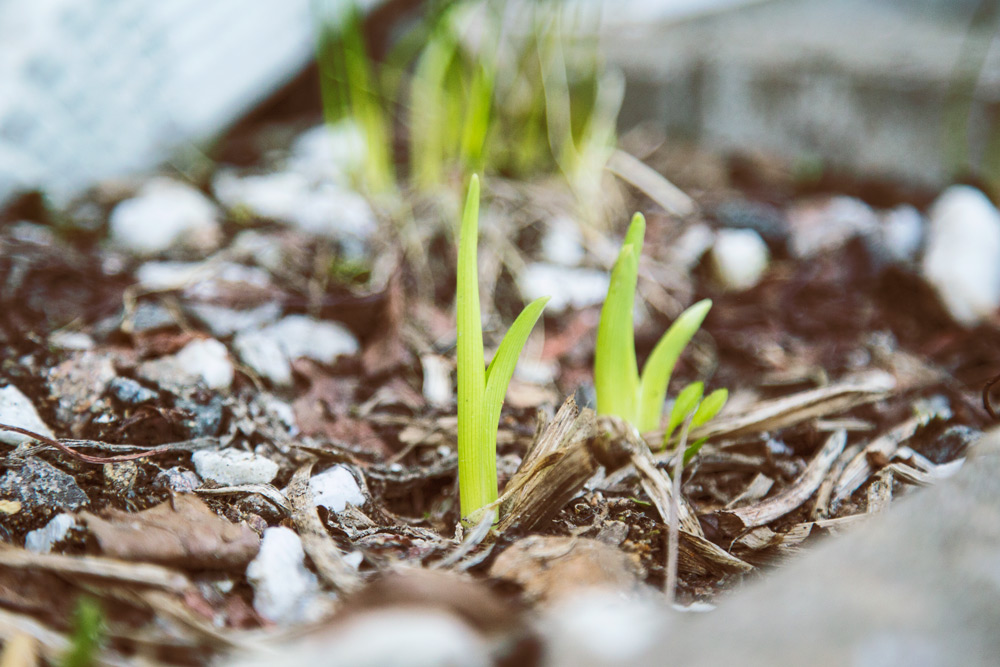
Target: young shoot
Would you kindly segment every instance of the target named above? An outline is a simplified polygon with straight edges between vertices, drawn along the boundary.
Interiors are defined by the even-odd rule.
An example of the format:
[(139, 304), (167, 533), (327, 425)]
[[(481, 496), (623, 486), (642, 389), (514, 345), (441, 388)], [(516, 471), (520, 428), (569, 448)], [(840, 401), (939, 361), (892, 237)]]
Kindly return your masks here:
[[(607, 296), (601, 312), (595, 351), (594, 374), (598, 413), (619, 416), (634, 425), (641, 432), (653, 431), (659, 427), (670, 376), (679, 357), (701, 325), (712, 305), (709, 299), (701, 300), (683, 312), (656, 344), (640, 376), (636, 359), (633, 322), (633, 311), (639, 261), (645, 233), (645, 220), (641, 214), (635, 213), (612, 272)], [(701, 399), (700, 391), (695, 403)]]
[[(703, 425), (716, 416), (724, 406), (728, 398), (728, 390), (724, 388), (716, 390), (703, 399), (704, 386), (702, 382), (694, 382), (683, 389), (678, 395), (671, 410), (663, 438), (663, 449), (666, 449), (674, 432), (690, 415), (692, 417), (688, 428), (693, 429)], [(697, 453), (707, 438), (702, 438), (690, 444), (685, 449), (683, 464), (686, 465)]]
[(484, 357), (477, 266), (478, 216), (480, 190), (478, 177), (474, 175), (471, 181), (460, 228), (456, 294), (458, 367), (457, 371), (458, 455), (460, 505), (461, 516), (474, 522), (478, 511), (497, 499), (496, 442), (501, 407), (519, 355), (530, 333), (541, 314), (548, 297), (539, 298), (527, 306), (514, 321), (501, 343), (489, 366), (484, 368)]

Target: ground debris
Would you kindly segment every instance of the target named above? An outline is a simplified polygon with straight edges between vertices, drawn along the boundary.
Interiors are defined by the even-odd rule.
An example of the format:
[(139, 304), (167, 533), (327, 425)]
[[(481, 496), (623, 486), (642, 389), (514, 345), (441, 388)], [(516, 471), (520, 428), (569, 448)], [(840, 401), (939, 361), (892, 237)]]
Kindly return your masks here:
[(259, 536), (247, 526), (234, 524), (214, 513), (197, 497), (186, 494), (178, 494), (171, 499), (145, 511), (133, 513), (107, 509), (102, 518), (86, 511), (79, 515), (80, 520), (95, 537), (104, 555), (124, 560), (152, 562), (192, 569), (237, 569), (246, 565), (256, 554), (259, 547)]
[(596, 587), (628, 592), (637, 590), (641, 580), (641, 572), (636, 558), (618, 548), (587, 538), (535, 536), (523, 538), (507, 548), (497, 557), (490, 569), (490, 576), (511, 581), (521, 586), (528, 597), (536, 601), (549, 602), (578, 593), (583, 589)]

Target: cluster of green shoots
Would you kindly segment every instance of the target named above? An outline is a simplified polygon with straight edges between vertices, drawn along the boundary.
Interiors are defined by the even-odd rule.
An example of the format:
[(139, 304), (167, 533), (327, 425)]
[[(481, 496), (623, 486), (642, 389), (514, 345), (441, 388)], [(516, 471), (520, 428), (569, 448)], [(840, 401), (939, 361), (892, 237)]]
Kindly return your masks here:
[[(462, 518), (475, 521), (478, 511), (497, 500), (496, 447), (498, 427), (503, 400), (521, 351), (549, 298), (540, 298), (525, 307), (508, 330), (490, 364), (484, 370), (484, 353), (478, 285), (477, 252), (480, 189), (478, 177), (472, 176), (460, 228), (456, 295), (458, 366), (457, 396), (460, 509)], [(618, 415), (643, 432), (659, 428), (669, 380), (678, 358), (700, 326), (712, 304), (706, 299), (690, 307), (675, 321), (654, 348), (640, 377), (638, 372), (633, 333), (633, 304), (645, 227), (643, 216), (637, 214), (633, 219), (613, 271), (598, 330), (594, 368), (598, 414)], [(662, 441), (665, 447), (675, 429), (686, 420), (696, 427), (713, 418), (727, 401), (727, 390), (720, 389), (703, 398), (704, 384), (696, 381), (683, 389), (674, 402)], [(691, 457), (702, 443), (697, 441), (685, 453), (685, 458)]]
[[(659, 429), (669, 381), (679, 357), (700, 327), (713, 304), (707, 299), (697, 302), (684, 311), (673, 323), (655, 345), (640, 374), (635, 351), (633, 314), (639, 262), (645, 234), (645, 219), (638, 212), (633, 218), (612, 272), (607, 296), (601, 312), (595, 351), (594, 376), (598, 413), (618, 416), (633, 425), (640, 433)], [(663, 447), (667, 446), (674, 430), (690, 417), (690, 428), (701, 426), (714, 417), (723, 407), (728, 397), (727, 389), (719, 389), (704, 397), (704, 383), (695, 381), (680, 391), (675, 400), (664, 432)], [(704, 442), (692, 443), (685, 455), (691, 457)]]
[[(317, 54), (325, 112), (329, 123), (348, 118), (361, 131), (369, 148), (361, 184), (371, 191), (383, 191), (394, 184), (393, 147), (397, 128), (403, 131), (411, 183), (428, 190), (470, 171), (500, 173), (519, 178), (560, 170), (578, 193), (592, 191), (614, 146), (616, 121), (623, 91), (621, 76), (605, 70), (595, 48), (589, 49), (590, 58), (574, 58), (569, 66), (563, 52), (581, 38), (561, 2), (547, 1), (518, 6), (518, 13), (498, 2), (450, 1), (429, 4), (426, 16), (398, 40), (383, 59), (373, 58), (365, 41), (362, 15), (352, 1), (332, 5), (338, 9), (321, 17)], [(469, 21), (481, 22), (481, 39), (467, 38)]]

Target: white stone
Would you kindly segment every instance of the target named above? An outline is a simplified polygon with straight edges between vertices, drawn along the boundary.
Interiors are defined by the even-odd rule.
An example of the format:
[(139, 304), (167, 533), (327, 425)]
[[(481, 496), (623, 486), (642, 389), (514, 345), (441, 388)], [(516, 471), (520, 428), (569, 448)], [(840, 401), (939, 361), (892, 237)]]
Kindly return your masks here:
[(293, 531), (284, 527), (272, 527), (265, 529), (258, 554), (248, 566), (246, 572), (247, 579), (254, 590), (254, 609), (264, 618), (275, 623), (285, 625), (317, 620), (322, 610), (319, 584), (315, 575), (305, 567), (305, 556), (300, 537)]
[(548, 221), (542, 241), (541, 246), (542, 257), (549, 263), (575, 267), (581, 264), (585, 256), (582, 237), (579, 225), (571, 218), (564, 216), (559, 216)]
[[(0, 423), (22, 428), (50, 438), (55, 438), (54, 433), (42, 420), (36, 409), (29, 399), (14, 385), (8, 385), (0, 389)], [(9, 431), (0, 430), (0, 442), (15, 446), (34, 440), (30, 436)]]
[(316, 126), (300, 134), (292, 144), (288, 165), (289, 169), (316, 181), (327, 180), (345, 185), (363, 169), (366, 146), (366, 141), (363, 133), (355, 122), (349, 118), (334, 123)]
[(77, 332), (60, 330), (55, 332), (48, 337), (48, 343), (60, 349), (80, 351), (93, 349), (96, 343), (91, 336), (83, 332)]
[(192, 459), (198, 474), (202, 479), (214, 481), (223, 486), (232, 486), (244, 484), (261, 484), (270, 483), (277, 474), (279, 468), (277, 463), (265, 457), (250, 452), (234, 449), (224, 449), (219, 451), (201, 450), (194, 453)]
[(265, 330), (252, 330), (237, 333), (232, 342), (234, 349), (241, 360), (256, 373), (277, 385), (284, 386), (290, 385), (292, 380), (292, 372), (290, 362), (275, 337)]
[(240, 177), (223, 170), (215, 179), (213, 186), (217, 199), (231, 209), (245, 209), (260, 217), (286, 222), (307, 233), (337, 240), (346, 237), (362, 240), (368, 240), (376, 230), (376, 218), (367, 200), (355, 192), (330, 182), (313, 183), (303, 174), (290, 171)]
[(359, 349), (358, 341), (346, 328), (337, 323), (315, 319), (302, 315), (291, 315), (266, 329), (278, 340), (288, 359), (307, 358), (329, 364), (334, 362), (340, 355), (350, 355), (356, 353)]
[(185, 373), (200, 377), (210, 389), (228, 389), (233, 381), (234, 368), (225, 345), (214, 339), (198, 339), (187, 344), (176, 355), (179, 366)]
[(113, 243), (131, 251), (142, 254), (154, 254), (164, 251), (177, 244), (201, 250), (211, 249), (217, 245), (220, 235), (217, 209), (203, 194), (191, 186), (170, 179), (158, 178), (148, 182), (135, 197), (121, 202), (114, 208), (109, 218), (110, 236)]
[(769, 260), (769, 252), (766, 243), (756, 231), (748, 229), (723, 229), (718, 232), (711, 253), (712, 264), (715, 275), (725, 290), (740, 291), (748, 289), (757, 284), (767, 268)]
[(286, 262), (285, 253), (280, 243), (273, 235), (262, 233), (256, 230), (250, 229), (238, 233), (234, 238), (228, 249), (234, 256), (247, 258), (272, 273), (277, 273), (283, 269)]
[(543, 386), (554, 383), (559, 371), (559, 364), (553, 360), (544, 360), (533, 358), (523, 358), (518, 361), (513, 377), (520, 381), (534, 385)]
[(318, 320), (302, 315), (292, 315), (260, 330), (241, 332), (235, 337), (233, 343), (238, 355), (249, 367), (278, 385), (288, 385), (291, 381), (291, 361), (298, 358), (307, 358), (331, 365), (340, 355), (351, 355), (359, 350), (358, 341), (347, 329), (336, 323)]
[(787, 214), (791, 234), (790, 247), (793, 255), (801, 259), (811, 257), (821, 252), (837, 249), (853, 237), (874, 232), (879, 226), (878, 217), (868, 205), (857, 199), (845, 196), (836, 196), (826, 199), (805, 201), (797, 204), (790, 209)]
[(451, 375), (452, 365), (445, 359), (439, 355), (427, 354), (420, 357), (423, 375), (422, 393), (430, 405), (437, 407), (446, 407), (450, 405), (454, 397)]
[(197, 262), (187, 262), (165, 261), (163, 262), (146, 262), (136, 270), (136, 275), (139, 285), (148, 290), (158, 291), (182, 289), (195, 282), (211, 276), (211, 269), (203, 263)]
[(710, 227), (703, 223), (696, 223), (689, 226), (671, 246), (669, 250), (670, 263), (689, 273), (700, 261), (705, 252), (711, 248), (714, 240), (714, 233)]
[(49, 553), (54, 545), (63, 540), (75, 525), (75, 519), (72, 515), (65, 513), (59, 513), (42, 528), (31, 531), (25, 536), (25, 548), (29, 551), (36, 553)]
[(908, 262), (915, 259), (923, 242), (924, 226), (924, 219), (918, 210), (909, 205), (901, 205), (885, 213), (882, 220), (882, 235), (883, 245), (891, 260), (897, 262)]
[(934, 287), (953, 318), (960, 324), (972, 326), (994, 313), (1000, 304), (1000, 214), (983, 193), (969, 186), (954, 186), (947, 189), (930, 208), (928, 239), (922, 266), (923, 277)]
[(562, 312), (571, 307), (579, 309), (602, 303), (606, 295), (609, 284), (609, 277), (606, 272), (587, 268), (573, 268), (544, 263), (534, 263), (528, 265), (520, 275), (519, 284), (522, 295), (529, 301), (545, 296), (551, 296), (545, 311), (552, 313)]
[(260, 288), (267, 288), (271, 286), (270, 276), (265, 270), (231, 262), (223, 262), (210, 260), (201, 262), (151, 261), (143, 264), (135, 273), (140, 285), (149, 290), (159, 291), (183, 289), (188, 297), (210, 300), (222, 295), (222, 284), (244, 284)]
[(358, 508), (365, 504), (365, 498), (353, 474), (345, 467), (340, 464), (310, 478), (309, 485), (315, 505), (324, 507), (336, 513), (344, 510), (348, 504)]
[(258, 329), (276, 320), (281, 315), (282, 307), (280, 303), (273, 301), (268, 301), (258, 306), (240, 310), (215, 305), (208, 303), (186, 303), (186, 308), (205, 324), (214, 336), (223, 337), (230, 336), (240, 331)]

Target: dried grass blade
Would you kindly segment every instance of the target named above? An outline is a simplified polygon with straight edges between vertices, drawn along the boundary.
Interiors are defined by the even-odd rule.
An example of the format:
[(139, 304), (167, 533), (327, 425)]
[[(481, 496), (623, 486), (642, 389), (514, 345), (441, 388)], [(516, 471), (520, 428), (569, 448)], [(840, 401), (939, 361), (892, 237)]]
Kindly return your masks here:
[(872, 441), (849, 462), (835, 485), (832, 501), (832, 505), (835, 507), (849, 497), (868, 480), (874, 471), (871, 461), (871, 457), (883, 458), (887, 461), (892, 458), (901, 443), (907, 440), (915, 434), (919, 427), (927, 421), (928, 417), (924, 415), (920, 415), (911, 418), (900, 424), (888, 432)]
[(755, 504), (732, 510), (724, 510), (717, 512), (720, 528), (730, 533), (737, 533), (746, 529), (764, 525), (775, 519), (785, 515), (802, 505), (819, 487), (830, 467), (841, 453), (846, 445), (847, 431), (841, 430), (834, 433), (810, 462), (805, 470), (794, 483), (773, 497)]
[(42, 570), (61, 575), (70, 575), (76, 577), (90, 577), (162, 589), (177, 593), (184, 592), (192, 588), (192, 584), (185, 575), (178, 571), (147, 563), (134, 563), (96, 556), (73, 556), (58, 554), (38, 554), (0, 543), (0, 568)]

